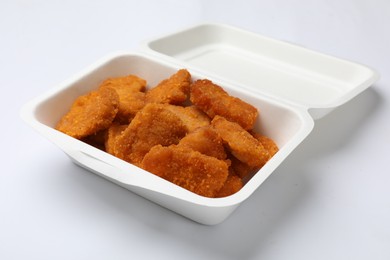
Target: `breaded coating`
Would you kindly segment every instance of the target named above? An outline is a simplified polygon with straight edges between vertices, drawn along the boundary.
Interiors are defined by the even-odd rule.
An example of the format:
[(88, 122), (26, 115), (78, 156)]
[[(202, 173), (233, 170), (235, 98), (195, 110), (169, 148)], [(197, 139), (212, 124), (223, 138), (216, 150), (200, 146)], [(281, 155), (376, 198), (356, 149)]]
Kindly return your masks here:
[(181, 104), (186, 101), (189, 93), (189, 88), (191, 81), (191, 76), (189, 72), (185, 69), (181, 69), (174, 74), (169, 78), (162, 81), (158, 85), (151, 89), (146, 92), (146, 102), (151, 103), (162, 103), (177, 104)]
[(183, 107), (181, 106), (170, 105), (166, 107), (170, 110), (170, 111), (175, 113), (178, 117), (180, 117), (183, 122), (186, 126), (188, 130), (188, 132), (191, 132), (197, 129), (197, 128), (206, 126), (210, 125), (210, 118), (203, 112), (194, 106)]
[(229, 159), (231, 162), (230, 168), (231, 172), (240, 177), (244, 182), (248, 180), (252, 175), (260, 169), (259, 167), (253, 167), (237, 159), (235, 156), (231, 155), (230, 154)]
[(75, 101), (72, 105), (68, 113), (63, 116), (57, 124), (55, 128), (60, 131), (75, 138), (80, 139), (89, 135), (91, 135), (101, 130), (108, 128), (114, 119), (118, 111), (119, 98), (115, 90), (107, 88), (92, 91), (79, 97)]
[(197, 194), (208, 197), (214, 197), (224, 184), (228, 175), (228, 166), (225, 161), (219, 160), (213, 157), (207, 156), (191, 149), (186, 147), (181, 147), (174, 145), (167, 147), (157, 145), (151, 149), (149, 153), (146, 154), (142, 162), (142, 168), (158, 176)]
[(249, 133), (243, 129), (240, 125), (234, 122), (229, 121), (223, 117), (219, 116), (215, 116), (211, 123), (214, 128), (224, 141), (230, 151), (236, 158), (252, 167), (261, 167), (265, 164), (269, 157), (268, 151)]
[(188, 134), (182, 139), (180, 141), (178, 145), (179, 146), (187, 147), (206, 155), (214, 157), (221, 160), (225, 160), (227, 157), (221, 137), (218, 134), (211, 126), (207, 126), (205, 127), (199, 128), (192, 132)]
[(214, 116), (219, 115), (224, 117), (229, 120), (237, 123), (246, 130), (252, 129), (258, 115), (258, 112), (256, 108), (238, 98), (231, 96), (219, 86), (209, 80), (205, 79), (196, 81), (191, 85), (190, 94), (190, 98), (191, 102), (207, 114), (210, 118), (214, 118)]
[(226, 197), (231, 195), (237, 192), (243, 187), (243, 183), (240, 177), (239, 177), (235, 175), (229, 175), (226, 181), (222, 187), (217, 193), (215, 197), (221, 198), (222, 197)]
[(141, 162), (145, 154), (154, 146), (159, 144), (166, 146), (179, 143), (180, 139), (186, 135), (187, 129), (179, 117), (167, 109), (165, 104), (149, 103), (143, 109), (139, 111), (129, 125), (117, 139), (115, 146), (114, 155), (124, 160), (137, 165)]
[(107, 130), (104, 143), (106, 152), (111, 153), (109, 154), (115, 155), (115, 152), (114, 152), (116, 148), (117, 139), (128, 126), (129, 125), (122, 125), (118, 123), (113, 123)]
[(256, 168), (252, 167), (247, 164), (243, 162), (242, 162), (232, 155), (231, 156), (230, 154), (229, 159), (231, 163), (230, 167), (234, 174), (238, 176), (242, 179), (251, 174)]
[(279, 149), (275, 142), (270, 138), (266, 136), (256, 133), (252, 133), (252, 134), (263, 146), (268, 152), (269, 154), (269, 159), (273, 157), (279, 150)]
[(118, 114), (116, 118), (115, 117), (115, 121), (125, 124), (129, 123), (135, 116), (137, 112), (141, 110), (145, 105), (145, 93), (141, 92), (133, 92), (135, 93), (130, 93), (124, 101), (119, 104), (121, 104), (120, 109), (121, 113), (118, 112)]
[(129, 75), (127, 76), (114, 78), (110, 78), (104, 81), (100, 86), (100, 88), (105, 88), (109, 87), (115, 89), (119, 97), (119, 109), (115, 121), (125, 124), (129, 123), (133, 119), (135, 115), (145, 104), (145, 93), (146, 81), (143, 79), (133, 75)]

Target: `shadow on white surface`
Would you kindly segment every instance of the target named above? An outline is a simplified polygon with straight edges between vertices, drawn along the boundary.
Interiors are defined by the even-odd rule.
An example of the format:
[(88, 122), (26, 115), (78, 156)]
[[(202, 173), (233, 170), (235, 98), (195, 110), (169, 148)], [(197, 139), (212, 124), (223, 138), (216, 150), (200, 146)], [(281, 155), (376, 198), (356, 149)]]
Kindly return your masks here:
[(307, 177), (310, 172), (310, 164), (315, 163), (316, 159), (332, 154), (352, 143), (365, 124), (369, 124), (370, 119), (382, 102), (381, 97), (372, 87), (351, 101), (317, 122), (313, 131), (309, 136), (251, 197), (245, 202), (224, 222), (216, 226), (206, 226), (195, 223), (152, 203), (113, 184), (104, 184), (105, 180), (84, 175), (79, 173), (67, 175), (67, 178), (73, 178), (69, 182), (78, 184), (94, 196), (110, 210), (118, 213), (123, 219), (119, 222), (111, 222), (117, 228), (123, 237), (134, 232), (134, 224), (159, 234), (177, 247), (189, 248), (208, 256), (212, 255), (214, 259), (248, 259), (255, 255), (261, 254), (262, 249), (275, 242), (272, 238), (273, 234), (284, 228), (299, 211), (306, 199), (311, 197), (313, 191)]

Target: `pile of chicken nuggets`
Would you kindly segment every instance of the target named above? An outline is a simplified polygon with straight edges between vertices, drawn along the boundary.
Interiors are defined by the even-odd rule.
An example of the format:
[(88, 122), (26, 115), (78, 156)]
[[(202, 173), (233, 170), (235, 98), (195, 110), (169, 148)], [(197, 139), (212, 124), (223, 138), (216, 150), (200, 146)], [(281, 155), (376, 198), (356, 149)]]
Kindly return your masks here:
[(202, 196), (215, 198), (228, 196), (235, 193), (279, 150), (273, 140), (252, 130), (259, 113), (256, 108), (238, 98), (231, 96), (221, 87), (206, 79), (193, 81), (190, 73), (185, 69), (181, 69), (154, 87), (148, 88), (146, 80), (134, 75), (106, 79), (94, 90), (76, 99), (67, 113), (60, 120), (56, 126), (57, 130), (94, 146), (186, 189)]

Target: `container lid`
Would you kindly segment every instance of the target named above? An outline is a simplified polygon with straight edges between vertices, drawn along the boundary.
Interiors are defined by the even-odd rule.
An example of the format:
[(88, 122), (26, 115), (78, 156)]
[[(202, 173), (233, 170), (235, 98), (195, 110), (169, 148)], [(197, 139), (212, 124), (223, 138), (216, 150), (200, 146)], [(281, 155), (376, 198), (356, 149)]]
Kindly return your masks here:
[(189, 69), (201, 71), (205, 75), (216, 77), (254, 92), (274, 97), (307, 108), (314, 118), (320, 118), (336, 107), (348, 101), (374, 83), (379, 77), (378, 73), (368, 67), (352, 62), (340, 59), (285, 42), (268, 38), (250, 32), (224, 25), (214, 24), (203, 24), (159, 38), (146, 43), (145, 47), (148, 53), (152, 53), (173, 62), (178, 62)]

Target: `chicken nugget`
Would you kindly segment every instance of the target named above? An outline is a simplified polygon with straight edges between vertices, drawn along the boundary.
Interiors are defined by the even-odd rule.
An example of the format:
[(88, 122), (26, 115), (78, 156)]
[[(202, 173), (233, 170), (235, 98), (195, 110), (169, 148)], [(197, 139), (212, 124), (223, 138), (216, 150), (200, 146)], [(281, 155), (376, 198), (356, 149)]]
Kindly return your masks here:
[(247, 176), (252, 175), (258, 168), (250, 166), (247, 164), (239, 160), (234, 156), (231, 154), (230, 153), (229, 159), (231, 163), (230, 167), (233, 173), (243, 179)]
[(188, 132), (191, 132), (200, 127), (204, 127), (205, 126), (210, 125), (210, 118), (203, 112), (194, 106), (183, 107), (181, 106), (170, 105), (166, 107), (170, 110), (170, 111), (175, 113), (178, 117), (180, 117), (183, 122), (186, 126), (188, 130)]
[(250, 166), (247, 164), (237, 159), (235, 156), (231, 155), (230, 154), (229, 159), (231, 163), (230, 168), (231, 172), (238, 176), (245, 182), (250, 179), (253, 175), (253, 174), (259, 170), (259, 167), (256, 167)]
[(215, 116), (211, 123), (214, 128), (221, 137), (231, 152), (236, 158), (252, 167), (261, 167), (265, 164), (269, 157), (268, 151), (263, 147), (261, 143), (245, 130), (238, 124), (230, 121), (220, 116)]
[(118, 95), (114, 89), (109, 88), (105, 88), (89, 92), (85, 95), (79, 97), (75, 100), (70, 109), (60, 120), (57, 124), (55, 128), (60, 131), (75, 138), (80, 139), (104, 129), (108, 128), (114, 119), (118, 111), (119, 101)]
[(114, 78), (110, 78), (104, 81), (100, 86), (100, 88), (111, 88), (115, 89), (119, 97), (119, 109), (115, 121), (125, 124), (129, 123), (133, 119), (135, 115), (145, 104), (145, 95), (144, 91), (146, 86), (146, 81), (143, 79), (133, 75), (129, 75), (127, 76)]
[(162, 103), (177, 104), (181, 104), (186, 101), (189, 93), (189, 88), (191, 81), (191, 76), (189, 72), (185, 69), (181, 69), (174, 74), (169, 78), (162, 81), (158, 85), (146, 92), (146, 102), (151, 103)]
[(167, 109), (165, 104), (149, 103), (143, 109), (139, 111), (129, 125), (116, 140), (114, 155), (124, 160), (137, 165), (141, 162), (145, 154), (154, 146), (159, 144), (166, 146), (179, 143), (180, 139), (186, 135), (187, 129), (179, 117)]
[(266, 136), (256, 133), (252, 133), (252, 134), (263, 146), (268, 152), (269, 154), (269, 159), (273, 157), (279, 150), (279, 149), (275, 142), (270, 138)]
[(215, 197), (220, 198), (229, 196), (237, 192), (243, 187), (243, 183), (240, 177), (239, 177), (235, 175), (229, 175), (226, 181), (220, 190), (217, 192)]
[(228, 175), (228, 166), (226, 162), (203, 154), (186, 147), (181, 147), (174, 145), (167, 147), (156, 145), (145, 156), (142, 162), (142, 168), (160, 177), (184, 188), (197, 194), (208, 197), (214, 197), (224, 184)]
[(116, 143), (117, 139), (128, 126), (129, 125), (122, 125), (118, 123), (113, 123), (107, 130), (104, 143), (106, 152), (111, 153), (109, 154), (115, 155)]
[(237, 123), (242, 126), (245, 130), (249, 130), (253, 128), (255, 122), (258, 115), (258, 112), (256, 108), (238, 98), (231, 96), (219, 86), (209, 80), (205, 79), (196, 81), (191, 85), (190, 94), (190, 98), (191, 102), (203, 111), (210, 117), (212, 118), (217, 115), (222, 116), (229, 120)]
[(218, 134), (211, 126), (207, 126), (199, 128), (192, 132), (188, 134), (179, 142), (178, 146), (182, 146), (187, 147), (206, 155), (214, 157), (221, 160), (225, 160), (227, 157), (221, 137)]

